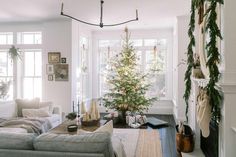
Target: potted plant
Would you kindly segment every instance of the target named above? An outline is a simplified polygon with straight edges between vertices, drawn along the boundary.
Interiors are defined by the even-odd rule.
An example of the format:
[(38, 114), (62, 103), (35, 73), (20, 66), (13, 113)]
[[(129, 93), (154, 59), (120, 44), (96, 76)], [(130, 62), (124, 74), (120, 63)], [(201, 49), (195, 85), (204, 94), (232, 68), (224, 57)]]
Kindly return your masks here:
[(177, 133), (176, 134), (176, 146), (178, 153), (183, 152), (185, 153), (192, 152), (194, 148), (194, 134), (190, 126), (183, 124), (181, 121), (180, 124), (176, 126)]
[(14, 45), (12, 45), (8, 52), (9, 55), (12, 61), (19, 59), (21, 59), (20, 51), (18, 47), (17, 49)]

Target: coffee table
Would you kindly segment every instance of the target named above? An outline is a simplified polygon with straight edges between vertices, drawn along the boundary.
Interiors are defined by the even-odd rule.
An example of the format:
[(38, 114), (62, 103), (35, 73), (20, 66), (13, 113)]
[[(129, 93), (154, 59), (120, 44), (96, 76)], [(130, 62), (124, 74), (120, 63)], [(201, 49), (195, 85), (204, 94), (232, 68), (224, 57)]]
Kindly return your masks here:
[(54, 128), (49, 131), (49, 133), (62, 134), (69, 134), (73, 135), (76, 134), (80, 134), (82, 132), (87, 131), (91, 132), (96, 130), (97, 129), (101, 126), (105, 124), (107, 122), (106, 120), (102, 120), (98, 121), (101, 122), (97, 124), (99, 125), (93, 126), (82, 126), (79, 120), (76, 120), (76, 122), (78, 126), (78, 130), (74, 132), (68, 132), (67, 127), (68, 125), (72, 124), (69, 120), (65, 120), (65, 121), (61, 123), (61, 124)]

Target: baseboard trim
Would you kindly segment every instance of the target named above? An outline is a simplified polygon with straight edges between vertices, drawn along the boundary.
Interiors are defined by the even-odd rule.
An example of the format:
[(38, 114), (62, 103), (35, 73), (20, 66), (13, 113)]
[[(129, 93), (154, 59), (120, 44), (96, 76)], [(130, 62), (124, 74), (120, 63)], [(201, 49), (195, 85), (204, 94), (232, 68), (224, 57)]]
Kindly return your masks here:
[[(161, 100), (159, 101), (155, 104), (149, 108), (148, 112), (146, 112), (144, 111), (145, 114), (156, 114), (171, 115), (173, 114), (173, 104), (172, 100)], [(101, 106), (98, 107), (98, 108), (101, 114), (102, 113), (107, 113), (105, 107)], [(109, 112), (112, 112), (112, 110), (109, 110)]]

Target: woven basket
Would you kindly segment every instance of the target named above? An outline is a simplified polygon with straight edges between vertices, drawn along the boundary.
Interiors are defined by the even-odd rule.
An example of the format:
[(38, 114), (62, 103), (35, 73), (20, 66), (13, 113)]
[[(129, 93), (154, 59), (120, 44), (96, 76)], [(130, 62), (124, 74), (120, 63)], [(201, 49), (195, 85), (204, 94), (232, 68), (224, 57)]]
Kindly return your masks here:
[(100, 122), (100, 119), (96, 120), (87, 121), (83, 121), (83, 118), (81, 118), (81, 125), (84, 126), (98, 126)]

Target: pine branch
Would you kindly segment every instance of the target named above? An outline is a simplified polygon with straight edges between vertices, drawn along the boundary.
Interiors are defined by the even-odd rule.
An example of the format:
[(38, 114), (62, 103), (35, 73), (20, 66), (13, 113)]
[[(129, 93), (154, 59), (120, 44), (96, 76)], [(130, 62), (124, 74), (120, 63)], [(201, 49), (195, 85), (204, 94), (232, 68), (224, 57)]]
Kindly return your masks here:
[(220, 55), (219, 51), (217, 47), (217, 38), (223, 39), (221, 33), (221, 32), (217, 24), (217, 14), (216, 10), (217, 8), (217, 4), (223, 4), (223, 0), (212, 0), (208, 9), (206, 12), (207, 23), (205, 32), (209, 32), (210, 36), (210, 41), (206, 44), (206, 48), (208, 60), (206, 65), (209, 68), (210, 78), (209, 82), (206, 88), (208, 94), (210, 98), (210, 103), (212, 106), (212, 112), (213, 118), (216, 122), (220, 121), (221, 115), (220, 111), (223, 100), (223, 95), (222, 95), (220, 90), (216, 87), (216, 83), (219, 81), (220, 77), (220, 73), (218, 67), (219, 62), (220, 64)]
[(186, 110), (185, 112), (186, 120), (188, 123), (188, 114), (189, 104), (189, 100), (191, 89), (191, 77), (194, 60), (193, 55), (193, 48), (195, 45), (195, 39), (194, 35), (195, 25), (195, 9), (196, 1), (194, 0), (192, 0), (191, 5), (191, 13), (189, 26), (188, 35), (190, 39), (190, 40), (187, 51), (187, 71), (185, 73), (185, 92), (183, 97), (184, 97), (186, 105)]

